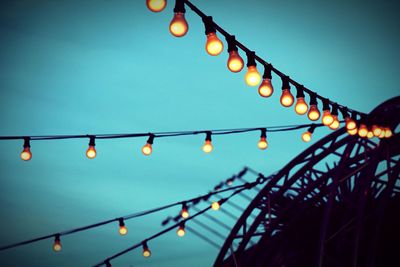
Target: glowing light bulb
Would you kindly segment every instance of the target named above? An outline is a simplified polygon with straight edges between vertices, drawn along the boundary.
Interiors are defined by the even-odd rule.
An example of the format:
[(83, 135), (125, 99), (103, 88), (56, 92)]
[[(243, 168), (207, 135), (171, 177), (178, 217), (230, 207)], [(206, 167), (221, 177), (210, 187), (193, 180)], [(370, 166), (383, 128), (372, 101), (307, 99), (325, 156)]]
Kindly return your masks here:
[(258, 89), (258, 92), (260, 96), (265, 97), (270, 97), (273, 93), (274, 91), (273, 86), (271, 82), (271, 79), (267, 78), (264, 78)]
[(183, 237), (185, 234), (185, 228), (184, 224), (180, 224), (178, 230), (177, 229), (177, 234), (179, 237)]
[(304, 132), (302, 135), (302, 139), (304, 142), (308, 142), (311, 141), (312, 135), (313, 134), (308, 131)]
[(334, 120), (332, 115), (331, 114), (329, 110), (325, 110), (324, 109), (322, 118), (322, 122), (325, 126), (329, 126), (333, 121)]
[(297, 100), (295, 107), (295, 111), (297, 114), (302, 115), (306, 114), (308, 110), (308, 106), (304, 99), (304, 97), (298, 97)]
[(358, 130), (358, 133), (360, 137), (367, 137), (368, 133), (368, 130), (366, 126), (367, 125), (361, 124)]
[(264, 150), (268, 147), (268, 143), (266, 139), (266, 137), (261, 137), (258, 143), (258, 148), (262, 150)]
[(123, 236), (127, 234), (128, 232), (128, 230), (124, 223), (124, 221), (121, 217), (119, 220), (119, 234)]
[(180, 213), (181, 217), (185, 219), (189, 217), (189, 215), (190, 215), (186, 204), (184, 204), (183, 203), (182, 208)]
[(146, 4), (148, 9), (153, 12), (160, 12), (165, 9), (166, 5), (167, 5), (167, 1), (165, 0), (146, 0)]
[(356, 135), (358, 133), (358, 129), (356, 128), (352, 129), (347, 129), (347, 133), (350, 135)]
[(340, 123), (338, 119), (337, 115), (333, 115), (333, 121), (329, 126), (330, 129), (335, 130), (339, 128), (340, 127)]
[(96, 150), (94, 146), (89, 146), (89, 147), (86, 152), (86, 156), (90, 159), (94, 159), (95, 158), (97, 154)]
[(152, 152), (152, 145), (147, 143), (142, 147), (142, 153), (147, 156), (149, 156)]
[(208, 153), (212, 152), (213, 148), (211, 136), (213, 134), (210, 132), (206, 132), (206, 135), (205, 142), (202, 148), (203, 152)]
[(147, 258), (151, 256), (151, 252), (148, 247), (147, 244), (148, 243), (143, 243), (143, 251), (142, 253), (143, 257)]
[(280, 102), (284, 107), (288, 107), (292, 106), (294, 102), (294, 98), (290, 91), (290, 89), (283, 89), (282, 92), (282, 94), (280, 98)]
[(60, 239), (60, 235), (58, 233), (55, 237), (55, 239), (53, 245), (53, 250), (56, 252), (58, 252), (62, 250), (62, 247)]
[(391, 129), (387, 127), (385, 129), (385, 138), (391, 138), (393, 135), (393, 133)]
[(317, 105), (310, 105), (310, 108), (308, 112), (308, 118), (313, 121), (315, 121), (319, 119), (320, 117), (320, 113), (317, 107)]
[(25, 161), (29, 161), (32, 157), (32, 154), (30, 150), (30, 137), (25, 137), (24, 140), (23, 149), (21, 153), (20, 154), (20, 158)]
[(375, 137), (379, 137), (382, 131), (382, 130), (379, 126), (375, 125), (372, 126), (372, 131)]
[(385, 128), (382, 128), (381, 133), (378, 137), (378, 138), (383, 139), (381, 138), (385, 138), (386, 133)]
[(211, 208), (216, 211), (218, 211), (220, 208), (220, 203), (217, 201), (216, 201), (211, 204)]
[(176, 37), (183, 37), (188, 32), (188, 28), (189, 28), (186, 20), (185, 17), (184, 13), (176, 12), (178, 13), (175, 13), (173, 18), (170, 24), (169, 29), (171, 33), (172, 34)]
[(215, 32), (211, 32), (208, 34), (207, 35), (206, 50), (208, 54), (212, 56), (216, 56), (220, 54), (223, 50), (224, 46), (222, 42), (217, 36)]
[(245, 75), (245, 80), (247, 84), (247, 85), (252, 86), (256, 86), (260, 83), (261, 79), (261, 77), (258, 71), (256, 66), (249, 66), (246, 74)]
[(244, 65), (244, 62), (242, 58), (237, 51), (233, 50), (230, 53), (229, 51), (229, 56), (227, 64), (228, 69), (232, 72), (236, 72), (235, 73), (239, 72), (243, 69)]
[(368, 131), (367, 136), (368, 139), (370, 139), (374, 137), (374, 135), (372, 131)]
[(346, 124), (346, 128), (347, 130), (351, 130), (356, 129), (357, 125), (355, 121), (352, 118), (348, 117), (345, 120)]

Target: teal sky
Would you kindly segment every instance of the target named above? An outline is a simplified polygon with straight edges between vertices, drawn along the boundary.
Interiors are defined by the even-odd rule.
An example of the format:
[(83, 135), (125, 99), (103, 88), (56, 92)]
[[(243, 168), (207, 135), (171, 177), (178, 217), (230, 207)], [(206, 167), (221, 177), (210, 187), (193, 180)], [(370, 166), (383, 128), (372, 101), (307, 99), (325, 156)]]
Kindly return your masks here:
[[(172, 0), (161, 14), (147, 11), (145, 1), (24, 1), (0, 2), (0, 135), (90, 134), (171, 131), (271, 126), (308, 123), (307, 118), (296, 116), (292, 108), (284, 109), (279, 103), (281, 81), (274, 76), (275, 93), (269, 100), (259, 97), (256, 88), (246, 86), (243, 78), (245, 70), (238, 74), (230, 73), (226, 66), (227, 52), (213, 58), (205, 52), (204, 26), (199, 18), (187, 7), (188, 34), (182, 38), (175, 38), (167, 31), (174, 5)], [(31, 145), (33, 156), (31, 162), (22, 162), (19, 158), (22, 141), (0, 141), (0, 245), (59, 231), (155, 207), (205, 193), (221, 180), (230, 176), (246, 165), (266, 174), (272, 174), (311, 144), (302, 143), (299, 132), (271, 133), (268, 137), (269, 147), (265, 152), (257, 149), (259, 132), (213, 138), (214, 150), (209, 156), (200, 151), (205, 136), (155, 139), (151, 157), (142, 156), (140, 150), (146, 139), (97, 140), (96, 145), (98, 156), (94, 161), (85, 157), (88, 140), (35, 141)], [(400, 21), (397, 1), (264, 1), (192, 0), (195, 4), (225, 29), (263, 58), (288, 75), (324, 96), (362, 112), (368, 112), (386, 99), (399, 95), (398, 85), (400, 53)], [(51, 240), (0, 253), (0, 260), (8, 266), (89, 266), (160, 230), (160, 221), (177, 210), (126, 223), (130, 233), (122, 239), (117, 233), (117, 224), (62, 238), (63, 251), (57, 255), (51, 251)], [(116, 260), (112, 266), (202, 267), (211, 265), (218, 251), (190, 234), (183, 240), (176, 239), (174, 232), (152, 242), (153, 258), (144, 261), (138, 250)], [(317, 129), (312, 143), (331, 131)]]

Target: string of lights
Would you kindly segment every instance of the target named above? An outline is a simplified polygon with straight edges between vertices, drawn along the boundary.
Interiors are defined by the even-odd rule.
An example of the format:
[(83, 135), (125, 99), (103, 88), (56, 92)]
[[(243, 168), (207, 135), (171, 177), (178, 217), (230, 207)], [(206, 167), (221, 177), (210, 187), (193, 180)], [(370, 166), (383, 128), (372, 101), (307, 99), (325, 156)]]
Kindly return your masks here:
[[(228, 50), (229, 56), (227, 64), (228, 69), (234, 73), (240, 72), (244, 67), (244, 61), (238, 52), (239, 48), (246, 54), (247, 60), (247, 71), (245, 75), (245, 81), (248, 86), (258, 86), (258, 92), (261, 97), (268, 98), (273, 94), (274, 90), (272, 82), (272, 71), (282, 79), (282, 93), (280, 99), (282, 106), (287, 107), (291, 107), (294, 103), (294, 97), (291, 92), (291, 84), (296, 88), (296, 97), (295, 112), (299, 115), (307, 115), (310, 121), (316, 121), (321, 118), (321, 114), (318, 108), (318, 100), (322, 102), (323, 106), (322, 123), (333, 130), (339, 129), (340, 124), (339, 117), (339, 110), (346, 123), (347, 132), (351, 135), (357, 134), (363, 138), (371, 138), (375, 137), (384, 138), (390, 138), (393, 134), (391, 129), (385, 125), (384, 118), (371, 117), (364, 113), (347, 107), (320, 95), (296, 81), (260, 57), (253, 51), (238, 40), (215, 22), (212, 17), (207, 15), (188, 0), (175, 0), (174, 16), (170, 24), (169, 29), (172, 35), (179, 37), (185, 36), (188, 31), (189, 27), (185, 17), (186, 10), (184, 6), (187, 6), (202, 19), (205, 27), (205, 32), (207, 39), (205, 47), (208, 54), (212, 56), (217, 56), (222, 53), (224, 46), (223, 42), (217, 37), (217, 31), (224, 36), (228, 45)], [(147, 0), (146, 4), (149, 9), (154, 12), (160, 12), (166, 8), (167, 0)], [(265, 69), (262, 77), (257, 69), (257, 62), (261, 64)], [(305, 92), (310, 97), (309, 107), (305, 100)]]
[[(213, 151), (212, 136), (237, 134), (260, 131), (260, 138), (257, 144), (259, 149), (264, 150), (268, 147), (267, 136), (267, 132), (270, 133), (292, 131), (308, 128), (316, 129), (325, 125), (321, 124), (310, 123), (310, 124), (293, 125), (264, 127), (242, 128), (205, 130), (185, 131), (161, 132), (135, 133), (115, 134), (96, 134), (74, 135), (47, 135), (25, 136), (0, 136), (0, 140), (23, 140), (23, 149), (20, 154), (20, 158), (25, 161), (32, 160), (31, 141), (43, 141), (69, 139), (89, 139), (88, 149), (86, 151), (86, 155), (89, 159), (93, 159), (97, 156), (96, 144), (96, 140), (105, 139), (138, 138), (148, 137), (146, 142), (141, 151), (146, 156), (152, 155), (153, 149), (153, 145), (156, 138), (161, 138), (185, 136), (204, 134), (205, 136), (205, 141), (202, 149), (205, 153), (209, 153)], [(306, 140), (311, 141), (311, 133), (310, 138)]]
[[(159, 207), (148, 210), (135, 213), (111, 219), (106, 220), (92, 224), (72, 229), (50, 234), (39, 237), (32, 239), (0, 247), (0, 251), (6, 250), (22, 246), (44, 240), (54, 238), (53, 251), (60, 251), (62, 247), (61, 244), (61, 236), (69, 235), (99, 227), (111, 223), (118, 222), (119, 229), (118, 230), (120, 235), (124, 236), (129, 232), (125, 224), (125, 221), (141, 217), (174, 207), (182, 205), (182, 209), (180, 213), (184, 219), (189, 217), (188, 208), (184, 209), (188, 204), (193, 203), (198, 203), (201, 201), (207, 201), (211, 196), (235, 190), (245, 189), (249, 187), (252, 187), (264, 181), (265, 179), (263, 175), (259, 173), (257, 181), (249, 183), (249, 182), (235, 186), (227, 188), (212, 191), (206, 194), (190, 199), (169, 204)], [(239, 176), (243, 176), (248, 170), (247, 166), (236, 175)], [(186, 212), (187, 216), (183, 217)]]
[[(211, 209), (215, 210), (219, 210), (220, 205), (224, 204), (225, 202), (229, 201), (229, 199), (245, 190), (248, 190), (252, 188), (257, 185), (262, 184), (266, 181), (265, 177), (261, 176), (254, 182), (250, 183), (246, 183), (245, 186), (238, 188), (236, 186), (236, 190), (228, 196), (218, 201), (218, 209), (212, 206), (217, 202), (213, 202), (213, 204), (182, 220), (141, 241), (122, 251), (117, 253), (92, 266), (97, 267), (105, 265), (107, 267), (111, 267), (111, 261), (127, 253), (140, 247), (142, 247), (143, 251), (142, 253), (145, 258), (150, 257), (151, 253), (150, 248), (149, 250), (148, 242), (177, 228), (178, 227), (176, 232), (179, 237), (183, 237), (186, 233), (185, 228), (185, 224), (189, 221), (203, 214)], [(230, 188), (235, 188), (234, 186)]]

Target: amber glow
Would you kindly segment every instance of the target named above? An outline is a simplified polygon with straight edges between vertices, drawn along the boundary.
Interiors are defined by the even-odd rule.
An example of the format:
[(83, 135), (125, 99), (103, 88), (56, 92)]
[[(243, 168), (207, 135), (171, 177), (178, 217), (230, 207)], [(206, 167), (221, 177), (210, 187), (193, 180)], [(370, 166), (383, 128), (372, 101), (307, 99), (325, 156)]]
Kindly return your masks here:
[(211, 204), (211, 208), (216, 211), (220, 209), (220, 205), (218, 201), (216, 201)]
[(185, 231), (184, 226), (179, 226), (178, 231), (177, 229), (177, 234), (179, 237), (183, 237), (185, 235)]
[(345, 120), (346, 122), (346, 126), (347, 130), (352, 130), (356, 128), (357, 126), (355, 121), (349, 117), (348, 116)]
[(389, 138), (393, 136), (393, 133), (391, 129), (389, 128), (385, 128), (385, 138)]
[(274, 90), (270, 79), (266, 78), (264, 78), (258, 89), (258, 92), (260, 96), (265, 97), (269, 97), (273, 94)]
[(308, 130), (306, 133), (305, 131), (302, 135), (302, 140), (305, 142), (309, 142), (311, 140), (312, 134), (312, 132), (311, 134)]
[(30, 150), (30, 147), (24, 147), (23, 151), (20, 154), (20, 158), (25, 161), (29, 161), (32, 157), (32, 154)]
[(229, 56), (227, 64), (228, 69), (233, 72), (239, 72), (243, 69), (244, 65), (244, 61), (243, 60), (237, 51), (233, 50), (234, 51), (229, 52)]
[(125, 225), (123, 225), (119, 227), (119, 234), (122, 235), (122, 236), (127, 234), (128, 232), (128, 230)]
[(262, 150), (265, 150), (268, 146), (268, 144), (265, 137), (261, 137), (259, 142), (258, 143), (258, 148)]
[(86, 152), (86, 156), (90, 159), (94, 159), (95, 158), (97, 153), (95, 147), (90, 145)]
[(53, 250), (56, 252), (58, 252), (62, 250), (62, 248), (61, 241), (59, 240), (55, 240), (53, 246)]
[(385, 138), (386, 132), (384, 128), (381, 130), (381, 134), (378, 136), (380, 139)]
[(148, 143), (146, 143), (142, 148), (142, 153), (147, 156), (149, 156), (152, 152), (152, 145)]
[(280, 102), (284, 107), (288, 107), (292, 106), (294, 102), (294, 98), (289, 89), (283, 89), (282, 92), (282, 94), (280, 98)]
[(167, 1), (165, 0), (146, 0), (146, 4), (149, 10), (151, 10), (153, 12), (160, 12), (165, 9), (166, 5), (167, 5)]
[(379, 126), (375, 125), (372, 126), (372, 131), (375, 137), (379, 137), (382, 131), (382, 130)]
[(339, 128), (340, 127), (340, 123), (337, 116), (335, 115), (333, 115), (333, 121), (329, 126), (330, 129), (335, 130)]
[(356, 128), (352, 129), (349, 130), (348, 128), (347, 133), (350, 135), (356, 135), (358, 133), (358, 129)]
[(182, 37), (187, 33), (188, 29), (188, 25), (184, 15), (184, 13), (175, 13), (173, 18), (170, 24), (169, 29), (171, 33), (172, 34), (177, 37)]
[(297, 100), (295, 107), (295, 111), (298, 115), (302, 115), (306, 114), (308, 110), (308, 106), (304, 99), (304, 97), (298, 97)]
[(207, 35), (206, 50), (208, 54), (212, 56), (216, 56), (220, 54), (223, 50), (224, 46), (222, 42), (217, 36), (215, 32), (212, 32), (208, 34)]
[(143, 257), (147, 258), (151, 256), (151, 252), (148, 247), (144, 247), (143, 250), (143, 254), (142, 252)]
[(358, 130), (358, 133), (360, 137), (367, 137), (368, 131), (367, 127), (365, 126), (367, 125), (361, 124)]
[(374, 137), (374, 135), (372, 131), (368, 131), (367, 136), (368, 139), (370, 139)]
[(261, 77), (256, 67), (257, 66), (249, 66), (246, 74), (245, 75), (245, 80), (247, 85), (252, 86), (256, 86), (260, 83), (261, 79)]
[(212, 152), (213, 149), (212, 142), (208, 140), (206, 140), (202, 148), (202, 149), (205, 153), (209, 153)]
[(313, 121), (315, 121), (319, 119), (320, 117), (320, 113), (316, 105), (311, 105), (309, 110), (308, 113), (308, 118)]
[(325, 126), (329, 126), (333, 121), (334, 120), (332, 115), (331, 114), (329, 110), (325, 110), (324, 109), (322, 118), (322, 122)]
[(185, 219), (189, 217), (189, 213), (187, 208), (182, 208), (181, 213), (180, 212), (181, 217)]

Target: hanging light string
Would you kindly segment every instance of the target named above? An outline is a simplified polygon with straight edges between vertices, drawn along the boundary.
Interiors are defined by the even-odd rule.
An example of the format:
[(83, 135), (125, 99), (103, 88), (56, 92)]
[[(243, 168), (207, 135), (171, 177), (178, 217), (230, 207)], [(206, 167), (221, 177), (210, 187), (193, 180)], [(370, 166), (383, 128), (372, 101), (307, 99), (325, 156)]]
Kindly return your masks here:
[[(177, 202), (152, 209), (131, 214), (99, 222), (85, 226), (72, 229), (47, 235), (13, 244), (7, 245), (0, 247), (0, 251), (6, 250), (40, 241), (52, 238), (64, 236), (84, 231), (102, 226), (108, 224), (115, 222), (119, 222), (120, 226), (122, 221), (122, 226), (124, 226), (123, 222), (132, 219), (141, 217), (158, 212), (164, 210), (177, 206), (183, 205), (185, 203), (197, 203), (206, 199), (214, 195), (230, 191), (242, 189), (251, 186), (255, 183), (260, 183), (260, 178), (256, 182), (248, 183), (248, 182), (243, 184), (228, 188), (217, 190), (212, 191), (208, 193), (197, 197), (182, 201)], [(246, 166), (238, 175), (247, 172), (247, 167)], [(259, 178), (264, 176), (261, 174), (259, 174)], [(127, 233), (123, 233), (122, 234), (120, 230), (121, 236)]]
[[(92, 267), (97, 267), (105, 265), (111, 266), (110, 261), (127, 253), (139, 247), (143, 247), (143, 244), (156, 238), (169, 232), (177, 227), (178, 227), (178, 236), (179, 234), (179, 230), (184, 230), (185, 223), (203, 214), (212, 208), (212, 206), (207, 206), (207, 207), (192, 215), (187, 218), (182, 220), (159, 232), (151, 236), (120, 252), (115, 254), (96, 264)], [(243, 185), (234, 187), (228, 189), (237, 189), (225, 198), (222, 199), (221, 203), (229, 201), (229, 199), (245, 190), (249, 190), (258, 185), (263, 184), (266, 180), (264, 176), (259, 176), (256, 181), (251, 183), (247, 183)], [(179, 236), (183, 236), (184, 233)], [(226, 188), (225, 191), (228, 191)]]

